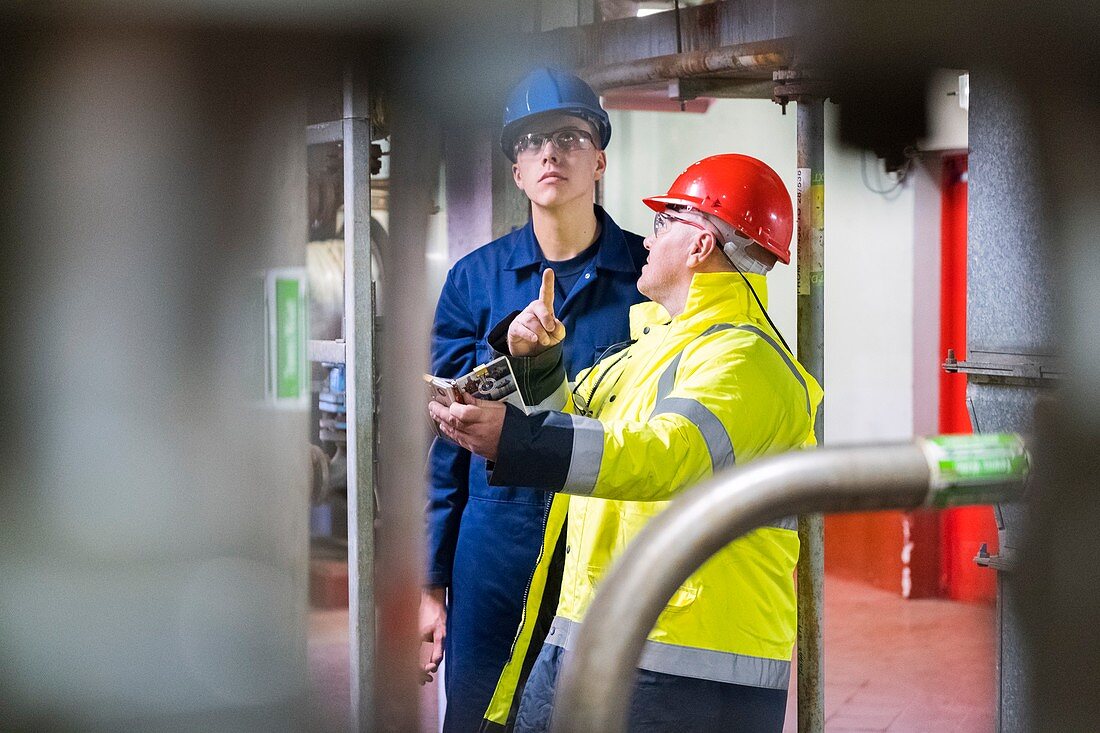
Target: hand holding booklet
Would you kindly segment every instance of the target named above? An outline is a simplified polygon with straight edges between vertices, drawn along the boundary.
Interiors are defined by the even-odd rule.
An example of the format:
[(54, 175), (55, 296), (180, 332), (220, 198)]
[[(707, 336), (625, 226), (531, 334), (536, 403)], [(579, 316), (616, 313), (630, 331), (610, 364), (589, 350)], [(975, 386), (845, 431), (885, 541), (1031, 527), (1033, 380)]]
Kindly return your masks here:
[(505, 402), (515, 405), (526, 412), (526, 407), (521, 396), (507, 357), (502, 356), (478, 366), (468, 373), (455, 379), (427, 375), (423, 377), (428, 384), (432, 400), (447, 406), (456, 401), (460, 401), (460, 394), (466, 394), (478, 399)]

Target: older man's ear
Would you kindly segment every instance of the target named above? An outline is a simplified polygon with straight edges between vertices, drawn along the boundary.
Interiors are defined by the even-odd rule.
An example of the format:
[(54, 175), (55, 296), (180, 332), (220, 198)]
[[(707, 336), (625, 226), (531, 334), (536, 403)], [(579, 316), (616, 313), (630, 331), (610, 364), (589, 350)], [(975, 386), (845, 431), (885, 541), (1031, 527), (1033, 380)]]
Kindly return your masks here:
[(710, 260), (716, 252), (720, 253), (721, 251), (713, 234), (709, 232), (704, 232), (700, 231), (694, 237), (691, 244), (688, 249), (687, 259), (685, 264), (691, 269), (698, 269)]

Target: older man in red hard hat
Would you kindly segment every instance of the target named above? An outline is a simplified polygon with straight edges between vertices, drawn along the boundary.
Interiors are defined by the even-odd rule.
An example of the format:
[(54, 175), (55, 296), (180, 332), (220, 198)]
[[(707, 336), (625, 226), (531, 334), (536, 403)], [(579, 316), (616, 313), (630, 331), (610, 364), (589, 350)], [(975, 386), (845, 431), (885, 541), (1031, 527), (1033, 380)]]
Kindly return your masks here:
[[(539, 299), (489, 334), (494, 347), (509, 354), (528, 405), (559, 397), (554, 411), (524, 412), (512, 406), (474, 400), (429, 408), (446, 436), (491, 461), (491, 481), (555, 490), (540, 560), (526, 596), (525, 623), (537, 618), (548, 603), (557, 611), (544, 642), (524, 623), (486, 716), (488, 729), (548, 730), (556, 678), (605, 571), (644, 526), (682, 490), (722, 469), (760, 457), (814, 444), (814, 420), (823, 391), (796, 361), (766, 312), (766, 274), (777, 261), (788, 263), (793, 220), (790, 197), (775, 171), (752, 157), (730, 154), (710, 157), (689, 167), (665, 194), (644, 200), (656, 212), (653, 234), (644, 241), (649, 253), (637, 287), (655, 302), (632, 307), (632, 338), (565, 388), (560, 349), (567, 336), (548, 296)], [(796, 627), (793, 573), (799, 549), (794, 517), (756, 530), (726, 546), (676, 591), (645, 643), (629, 715), (630, 731), (781, 731)], [(542, 643), (518, 705), (514, 695), (530, 651)], [(556, 564), (561, 567), (560, 594), (549, 593)], [(563, 530), (567, 538), (563, 552), (553, 551)], [(552, 287), (552, 273), (544, 278), (544, 296)]]

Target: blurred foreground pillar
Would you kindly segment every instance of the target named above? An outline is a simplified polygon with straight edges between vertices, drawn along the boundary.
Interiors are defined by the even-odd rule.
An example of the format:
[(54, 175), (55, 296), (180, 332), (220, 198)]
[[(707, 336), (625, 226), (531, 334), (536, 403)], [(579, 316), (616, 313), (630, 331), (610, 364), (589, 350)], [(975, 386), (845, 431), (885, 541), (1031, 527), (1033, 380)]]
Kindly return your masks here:
[(306, 230), (305, 114), (290, 39), (58, 24), (8, 27), (0, 46), (0, 63), (6, 70), (0, 100), (0, 266), (3, 272), (4, 369), (0, 562), (0, 684), (6, 728), (284, 730), (305, 728), (305, 638), (307, 530), (306, 399), (264, 400), (263, 276), (270, 268), (303, 265)]
[[(1092, 181), (1100, 161), (1100, 108), (1093, 93), (1079, 93), (1067, 79), (1054, 84), (1036, 72), (1028, 89), (1037, 150), (1040, 154), (1042, 260), (1038, 265), (1053, 272), (1053, 288), (1047, 295), (1055, 313), (1053, 329), (1065, 367), (1065, 377), (1054, 396), (1036, 405), (1036, 429), (1042, 440), (1035, 459), (1040, 471), (1031, 497), (1020, 556), (1017, 604), (1025, 649), (1029, 698), (1023, 729), (1037, 731), (1096, 730), (1100, 724), (1100, 700), (1094, 692), (1100, 684), (1100, 577), (1095, 560), (1100, 544), (1096, 527), (1100, 512), (1100, 452), (1100, 342), (1094, 326), (1100, 311), (1100, 297), (1096, 285), (1100, 270), (1097, 248), (1100, 214)], [(1089, 48), (1088, 63), (1080, 66), (1095, 78), (1097, 64), (1092, 35), (1080, 24), (1073, 25), (1074, 37)]]

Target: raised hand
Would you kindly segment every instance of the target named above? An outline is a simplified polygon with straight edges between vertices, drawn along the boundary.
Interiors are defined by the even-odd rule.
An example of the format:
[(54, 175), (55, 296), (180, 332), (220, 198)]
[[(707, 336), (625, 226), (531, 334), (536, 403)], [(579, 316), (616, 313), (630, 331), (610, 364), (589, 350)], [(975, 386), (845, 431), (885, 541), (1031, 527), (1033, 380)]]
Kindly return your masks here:
[(566, 332), (564, 325), (554, 315), (554, 301), (555, 283), (553, 270), (548, 268), (544, 271), (539, 298), (528, 305), (513, 321), (508, 329), (507, 340), (510, 354), (517, 357), (534, 356), (559, 343), (565, 338)]

